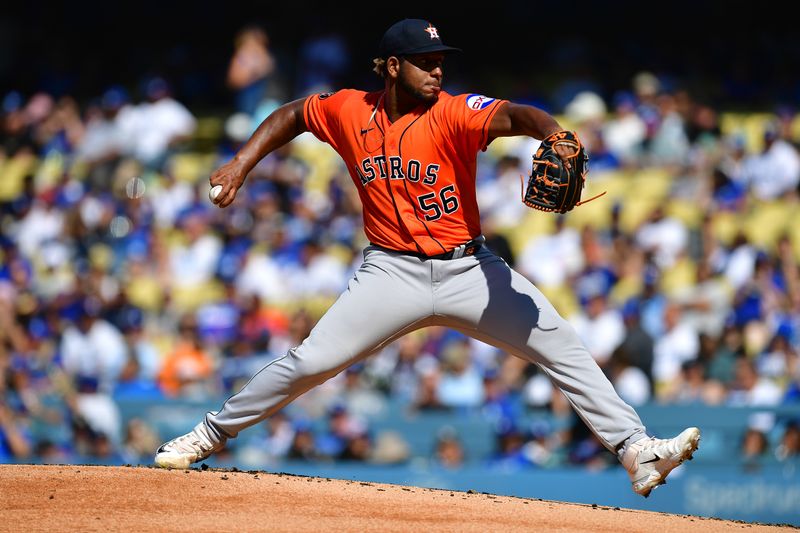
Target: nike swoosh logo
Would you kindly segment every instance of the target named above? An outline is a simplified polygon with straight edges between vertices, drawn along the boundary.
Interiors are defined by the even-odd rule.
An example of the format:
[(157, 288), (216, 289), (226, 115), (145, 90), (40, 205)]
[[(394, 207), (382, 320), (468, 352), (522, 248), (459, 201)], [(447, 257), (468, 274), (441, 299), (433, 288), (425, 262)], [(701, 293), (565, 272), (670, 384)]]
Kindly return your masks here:
[(361, 129), (361, 133), (362, 135), (367, 133), (368, 132), (373, 130), (375, 128), (371, 128), (367, 129)]
[(654, 458), (650, 460), (640, 462), (640, 464), (647, 464), (656, 462), (662, 459), (656, 454), (654, 454)]

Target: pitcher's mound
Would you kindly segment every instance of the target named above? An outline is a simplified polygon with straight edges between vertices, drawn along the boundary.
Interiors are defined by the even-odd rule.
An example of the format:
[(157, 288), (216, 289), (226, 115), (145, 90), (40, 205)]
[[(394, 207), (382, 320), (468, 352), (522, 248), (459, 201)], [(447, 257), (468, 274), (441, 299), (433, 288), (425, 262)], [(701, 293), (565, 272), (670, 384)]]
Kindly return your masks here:
[(271, 532), (368, 531), (458, 532), (603, 531), (613, 532), (702, 531), (790, 531), (797, 533), (797, 529), (605, 507), (362, 482), (266, 473), (211, 470), (169, 471), (146, 467), (129, 467), (0, 465), (0, 531), (267, 531)]

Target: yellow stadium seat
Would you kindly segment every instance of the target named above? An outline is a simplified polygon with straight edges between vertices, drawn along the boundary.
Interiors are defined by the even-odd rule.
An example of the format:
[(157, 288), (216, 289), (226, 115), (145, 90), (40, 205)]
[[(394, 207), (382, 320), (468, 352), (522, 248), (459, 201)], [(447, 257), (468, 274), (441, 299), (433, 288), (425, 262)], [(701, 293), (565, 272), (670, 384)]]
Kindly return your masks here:
[(191, 152), (172, 155), (170, 161), (172, 173), (178, 181), (183, 181), (191, 183), (196, 183), (203, 179), (207, 179), (213, 170), (213, 167), (215, 155)]
[(714, 213), (711, 223), (712, 231), (715, 238), (724, 245), (730, 245), (739, 231), (743, 223), (739, 214), (726, 211), (722, 211)]
[(567, 285), (561, 285), (557, 286), (543, 287), (539, 287), (542, 292), (562, 317), (568, 318), (576, 313), (580, 310), (580, 305), (577, 299), (573, 288)]
[(622, 209), (620, 217), (620, 224), (623, 230), (630, 233), (635, 233), (638, 228), (648, 219), (653, 211), (662, 201), (650, 198), (641, 198), (636, 200), (629, 199), (622, 205)]
[(667, 197), (670, 191), (673, 178), (670, 172), (664, 169), (652, 167), (641, 169), (633, 175), (633, 182), (627, 189), (628, 195), (637, 199), (642, 198), (646, 198), (654, 200), (661, 200)]
[(64, 157), (60, 152), (54, 151), (46, 156), (41, 162), (36, 171), (36, 189), (41, 191), (49, 189), (56, 185), (61, 178), (65, 170), (66, 162)]
[(511, 248), (515, 255), (519, 256), (527, 245), (529, 241), (542, 235), (546, 235), (553, 232), (556, 215), (531, 209), (517, 226), (504, 231), (509, 239)]
[(197, 119), (197, 126), (193, 136), (193, 140), (200, 143), (216, 145), (223, 136), (224, 132), (224, 121), (222, 118), (214, 116), (208, 116), (206, 117), (201, 117)]
[(796, 210), (791, 220), (789, 233), (788, 232), (793, 251), (794, 251), (796, 260), (800, 263), (800, 210)]
[(150, 312), (159, 312), (162, 308), (164, 299), (164, 295), (160, 282), (154, 277), (139, 277), (129, 281), (125, 287), (126, 293), (131, 303), (136, 306)]
[(660, 282), (660, 290), (667, 295), (674, 295), (683, 292), (687, 289), (692, 287), (696, 282), (696, 276), (697, 266), (688, 256), (684, 256), (674, 264), (663, 272)]
[(609, 296), (609, 301), (613, 306), (620, 307), (628, 300), (633, 297), (639, 295), (642, 291), (644, 285), (643, 280), (639, 277), (630, 276), (621, 279), (614, 285)]
[(790, 129), (791, 140), (795, 142), (800, 142), (800, 114), (796, 114), (791, 122)]
[(773, 114), (765, 113), (736, 113), (729, 112), (720, 114), (720, 126), (722, 134), (727, 136), (735, 134), (740, 134), (744, 135), (747, 151), (751, 153), (760, 151), (763, 147), (763, 134), (765, 126), (769, 121), (775, 118)]
[(776, 242), (781, 235), (790, 231), (793, 209), (786, 201), (773, 201), (769, 202), (754, 202), (751, 211), (747, 216), (744, 225), (745, 234), (752, 243), (768, 249), (773, 249)]
[(25, 177), (34, 171), (40, 162), (35, 156), (29, 155), (19, 155), (4, 161), (0, 160), (0, 201), (11, 201), (18, 197), (22, 192)]
[(697, 227), (701, 224), (705, 211), (697, 204), (689, 200), (673, 199), (665, 206), (665, 213), (669, 216), (673, 217), (681, 221), (688, 227)]
[(221, 300), (225, 295), (225, 290), (222, 284), (216, 281), (210, 281), (205, 283), (193, 285), (173, 287), (171, 291), (171, 298), (170, 303), (174, 310), (181, 313), (196, 311), (201, 306)]

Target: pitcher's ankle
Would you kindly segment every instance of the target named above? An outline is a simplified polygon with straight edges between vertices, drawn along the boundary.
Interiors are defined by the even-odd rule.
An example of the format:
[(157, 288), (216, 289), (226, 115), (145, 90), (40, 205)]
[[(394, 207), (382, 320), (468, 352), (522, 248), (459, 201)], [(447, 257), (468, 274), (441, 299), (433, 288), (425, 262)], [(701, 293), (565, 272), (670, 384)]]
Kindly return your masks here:
[(638, 431), (627, 438), (616, 448), (617, 457), (621, 462), (624, 455), (630, 445), (643, 439), (648, 438), (647, 434), (643, 431)]

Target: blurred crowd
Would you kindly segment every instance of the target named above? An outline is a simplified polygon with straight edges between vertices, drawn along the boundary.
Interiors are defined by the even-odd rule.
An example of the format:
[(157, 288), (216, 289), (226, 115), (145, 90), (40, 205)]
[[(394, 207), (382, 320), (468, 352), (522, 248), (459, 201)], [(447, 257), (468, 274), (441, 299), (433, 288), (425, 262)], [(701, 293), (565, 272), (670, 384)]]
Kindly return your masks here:
[[(233, 207), (219, 211), (207, 200), (208, 174), (231, 156), (265, 116), (284, 100), (272, 80), (279, 69), (263, 30), (248, 27), (237, 37), (228, 80), (232, 95), (230, 112), (210, 134), (201, 128), (205, 122), (174, 97), (167, 78), (144, 79), (137, 98), (125, 87), (113, 86), (87, 104), (45, 93), (3, 95), (0, 123), (0, 460), (76, 461), (88, 457), (111, 461), (148, 462), (163, 436), (142, 418), (123, 419), (119, 405), (137, 401), (207, 400), (210, 408), (237, 389), (265, 364), (303, 340), (358, 267), (364, 242), (358, 195), (336, 154), (306, 133), (257, 165)], [(798, 116), (792, 109), (725, 122), (723, 113), (643, 72), (610, 99), (589, 91), (576, 94), (558, 116), (584, 140), (591, 158), (590, 186), (611, 193), (564, 216), (535, 213), (519, 202), (519, 176), (527, 174), (536, 141), (519, 138), (498, 140), (479, 158), (478, 188), (488, 246), (544, 291), (576, 330), (622, 397), (634, 407), (651, 403), (767, 407), (800, 402), (800, 219), (797, 215), (800, 169)], [(283, 458), (403, 461), (410, 453), (401, 436), (371, 432), (369, 420), (393, 404), (419, 412), (482, 413), (497, 433), (497, 450), (491, 457), (467, 457), (453, 428), (442, 428), (430, 459), (448, 468), (476, 460), (502, 466), (604, 465), (614, 460), (572, 414), (565, 400), (536, 367), (495, 348), (440, 327), (414, 332), (298, 399), (291, 410), (266, 421), (264, 439), (241, 448), (267, 461)], [(749, 426), (741, 453), (772, 454), (782, 460), (800, 455), (797, 422)], [(329, 52), (328, 68), (339, 68), (335, 44), (323, 37), (308, 52), (309, 61)], [(305, 91), (329, 88), (331, 77), (311, 65)], [(530, 409), (548, 412), (553, 416), (532, 425), (519, 423)], [(325, 432), (309, 421), (328, 420)]]

